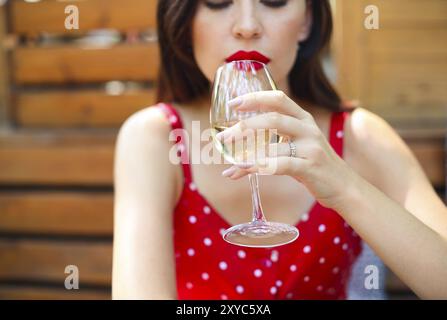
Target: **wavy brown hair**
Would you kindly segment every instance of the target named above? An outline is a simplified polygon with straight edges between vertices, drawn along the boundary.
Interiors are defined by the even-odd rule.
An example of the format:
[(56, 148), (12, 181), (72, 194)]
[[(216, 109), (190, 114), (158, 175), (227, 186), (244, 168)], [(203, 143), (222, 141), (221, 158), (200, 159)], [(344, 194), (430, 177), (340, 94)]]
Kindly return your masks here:
[[(210, 83), (198, 66), (193, 55), (192, 44), (192, 22), (200, 0), (158, 0), (157, 15), (157, 29), (160, 53), (160, 65), (157, 88), (157, 100), (165, 102), (175, 101), (179, 103), (192, 101), (210, 92)], [(329, 81), (324, 73), (321, 62), (322, 55), (329, 44), (332, 35), (333, 23), (329, 0), (306, 0), (311, 2), (313, 19), (312, 28), (308, 38), (300, 44), (296, 60), (288, 76), (289, 85), (292, 95), (301, 100), (327, 108), (334, 111), (342, 110), (340, 97)]]

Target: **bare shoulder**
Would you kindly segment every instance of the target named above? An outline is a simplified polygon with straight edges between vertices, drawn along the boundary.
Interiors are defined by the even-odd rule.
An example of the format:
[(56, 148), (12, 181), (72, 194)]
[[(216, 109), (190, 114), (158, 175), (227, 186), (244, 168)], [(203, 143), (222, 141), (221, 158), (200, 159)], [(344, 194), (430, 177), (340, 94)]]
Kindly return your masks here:
[(351, 164), (355, 170), (376, 186), (382, 188), (386, 188), (387, 180), (395, 175), (404, 174), (410, 169), (418, 166), (418, 162), (409, 148), (393, 127), (378, 115), (363, 108), (356, 108), (351, 114), (345, 125), (345, 158), (347, 162)]
[(392, 126), (388, 123), (380, 116), (370, 111), (363, 108), (356, 108), (351, 114), (345, 125), (346, 137), (353, 148), (363, 154), (378, 155), (376, 151), (382, 151), (391, 156), (393, 155), (402, 157), (402, 160), (406, 159), (411, 160), (412, 156), (410, 150), (402, 139)]
[(152, 138), (146, 134), (151, 133), (157, 136), (164, 135), (168, 134), (170, 130), (170, 125), (167, 118), (160, 109), (155, 106), (150, 106), (136, 112), (128, 117), (124, 122), (121, 127), (119, 131), (118, 138), (120, 138), (128, 135), (132, 135), (133, 139), (137, 138), (140, 139), (149, 139)]
[(147, 188), (147, 184), (160, 180), (160, 181), (170, 179), (170, 186), (174, 186), (178, 185), (176, 171), (178, 166), (169, 160), (170, 152), (174, 142), (169, 141), (169, 134), (171, 130), (171, 125), (167, 118), (161, 109), (154, 106), (150, 106), (139, 111), (133, 114), (127, 118), (121, 127), (118, 134), (115, 149), (115, 163), (114, 168), (115, 178), (115, 182), (133, 179), (134, 183), (125, 185), (140, 190)]

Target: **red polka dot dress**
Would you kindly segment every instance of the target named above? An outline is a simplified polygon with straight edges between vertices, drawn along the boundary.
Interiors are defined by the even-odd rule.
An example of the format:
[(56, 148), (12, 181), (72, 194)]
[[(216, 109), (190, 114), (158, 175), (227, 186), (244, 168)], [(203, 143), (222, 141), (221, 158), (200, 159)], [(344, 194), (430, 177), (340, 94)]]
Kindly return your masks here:
[[(183, 144), (183, 137), (179, 136), (176, 143), (179, 157), (181, 158), (184, 175), (184, 184), (182, 193), (174, 211), (174, 246), (176, 266), (176, 279), (178, 299), (242, 300), (249, 299), (347, 299), (347, 286), (353, 264), (361, 251), (361, 239), (336, 211), (326, 208), (316, 202), (295, 226), (300, 230), (300, 236), (296, 241), (282, 246), (271, 248), (252, 248), (233, 245), (223, 241), (222, 232), (231, 226), (212, 206), (197, 188), (192, 178), (190, 165), (184, 160), (188, 159), (187, 149)], [(331, 117), (330, 130), (330, 144), (338, 154), (342, 157), (343, 145), (343, 124), (349, 112), (334, 112)], [(177, 111), (170, 104), (160, 103), (156, 105), (165, 113), (174, 129), (182, 129), (182, 123)]]

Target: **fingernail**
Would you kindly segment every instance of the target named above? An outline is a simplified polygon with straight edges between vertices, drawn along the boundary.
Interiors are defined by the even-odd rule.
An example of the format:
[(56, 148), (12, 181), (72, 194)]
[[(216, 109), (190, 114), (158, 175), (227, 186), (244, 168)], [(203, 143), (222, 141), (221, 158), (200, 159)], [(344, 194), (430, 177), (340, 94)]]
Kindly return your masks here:
[(228, 107), (234, 107), (239, 105), (242, 104), (242, 100), (244, 100), (240, 97), (238, 97), (233, 99), (229, 101), (228, 102)]
[(236, 168), (237, 167), (233, 166), (227, 169), (222, 172), (222, 176), (228, 177), (232, 175), (232, 174), (236, 172)]

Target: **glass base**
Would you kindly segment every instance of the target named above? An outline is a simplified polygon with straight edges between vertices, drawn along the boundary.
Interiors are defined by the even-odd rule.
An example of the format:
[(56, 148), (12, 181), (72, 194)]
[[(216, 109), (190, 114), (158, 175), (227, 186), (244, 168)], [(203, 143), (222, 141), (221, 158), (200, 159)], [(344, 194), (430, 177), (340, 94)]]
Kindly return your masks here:
[(298, 238), (299, 232), (297, 228), (288, 224), (273, 222), (256, 221), (252, 222), (236, 225), (226, 230), (223, 234), (223, 239), (227, 242), (236, 245), (250, 247), (268, 248), (287, 244), (292, 242)]

